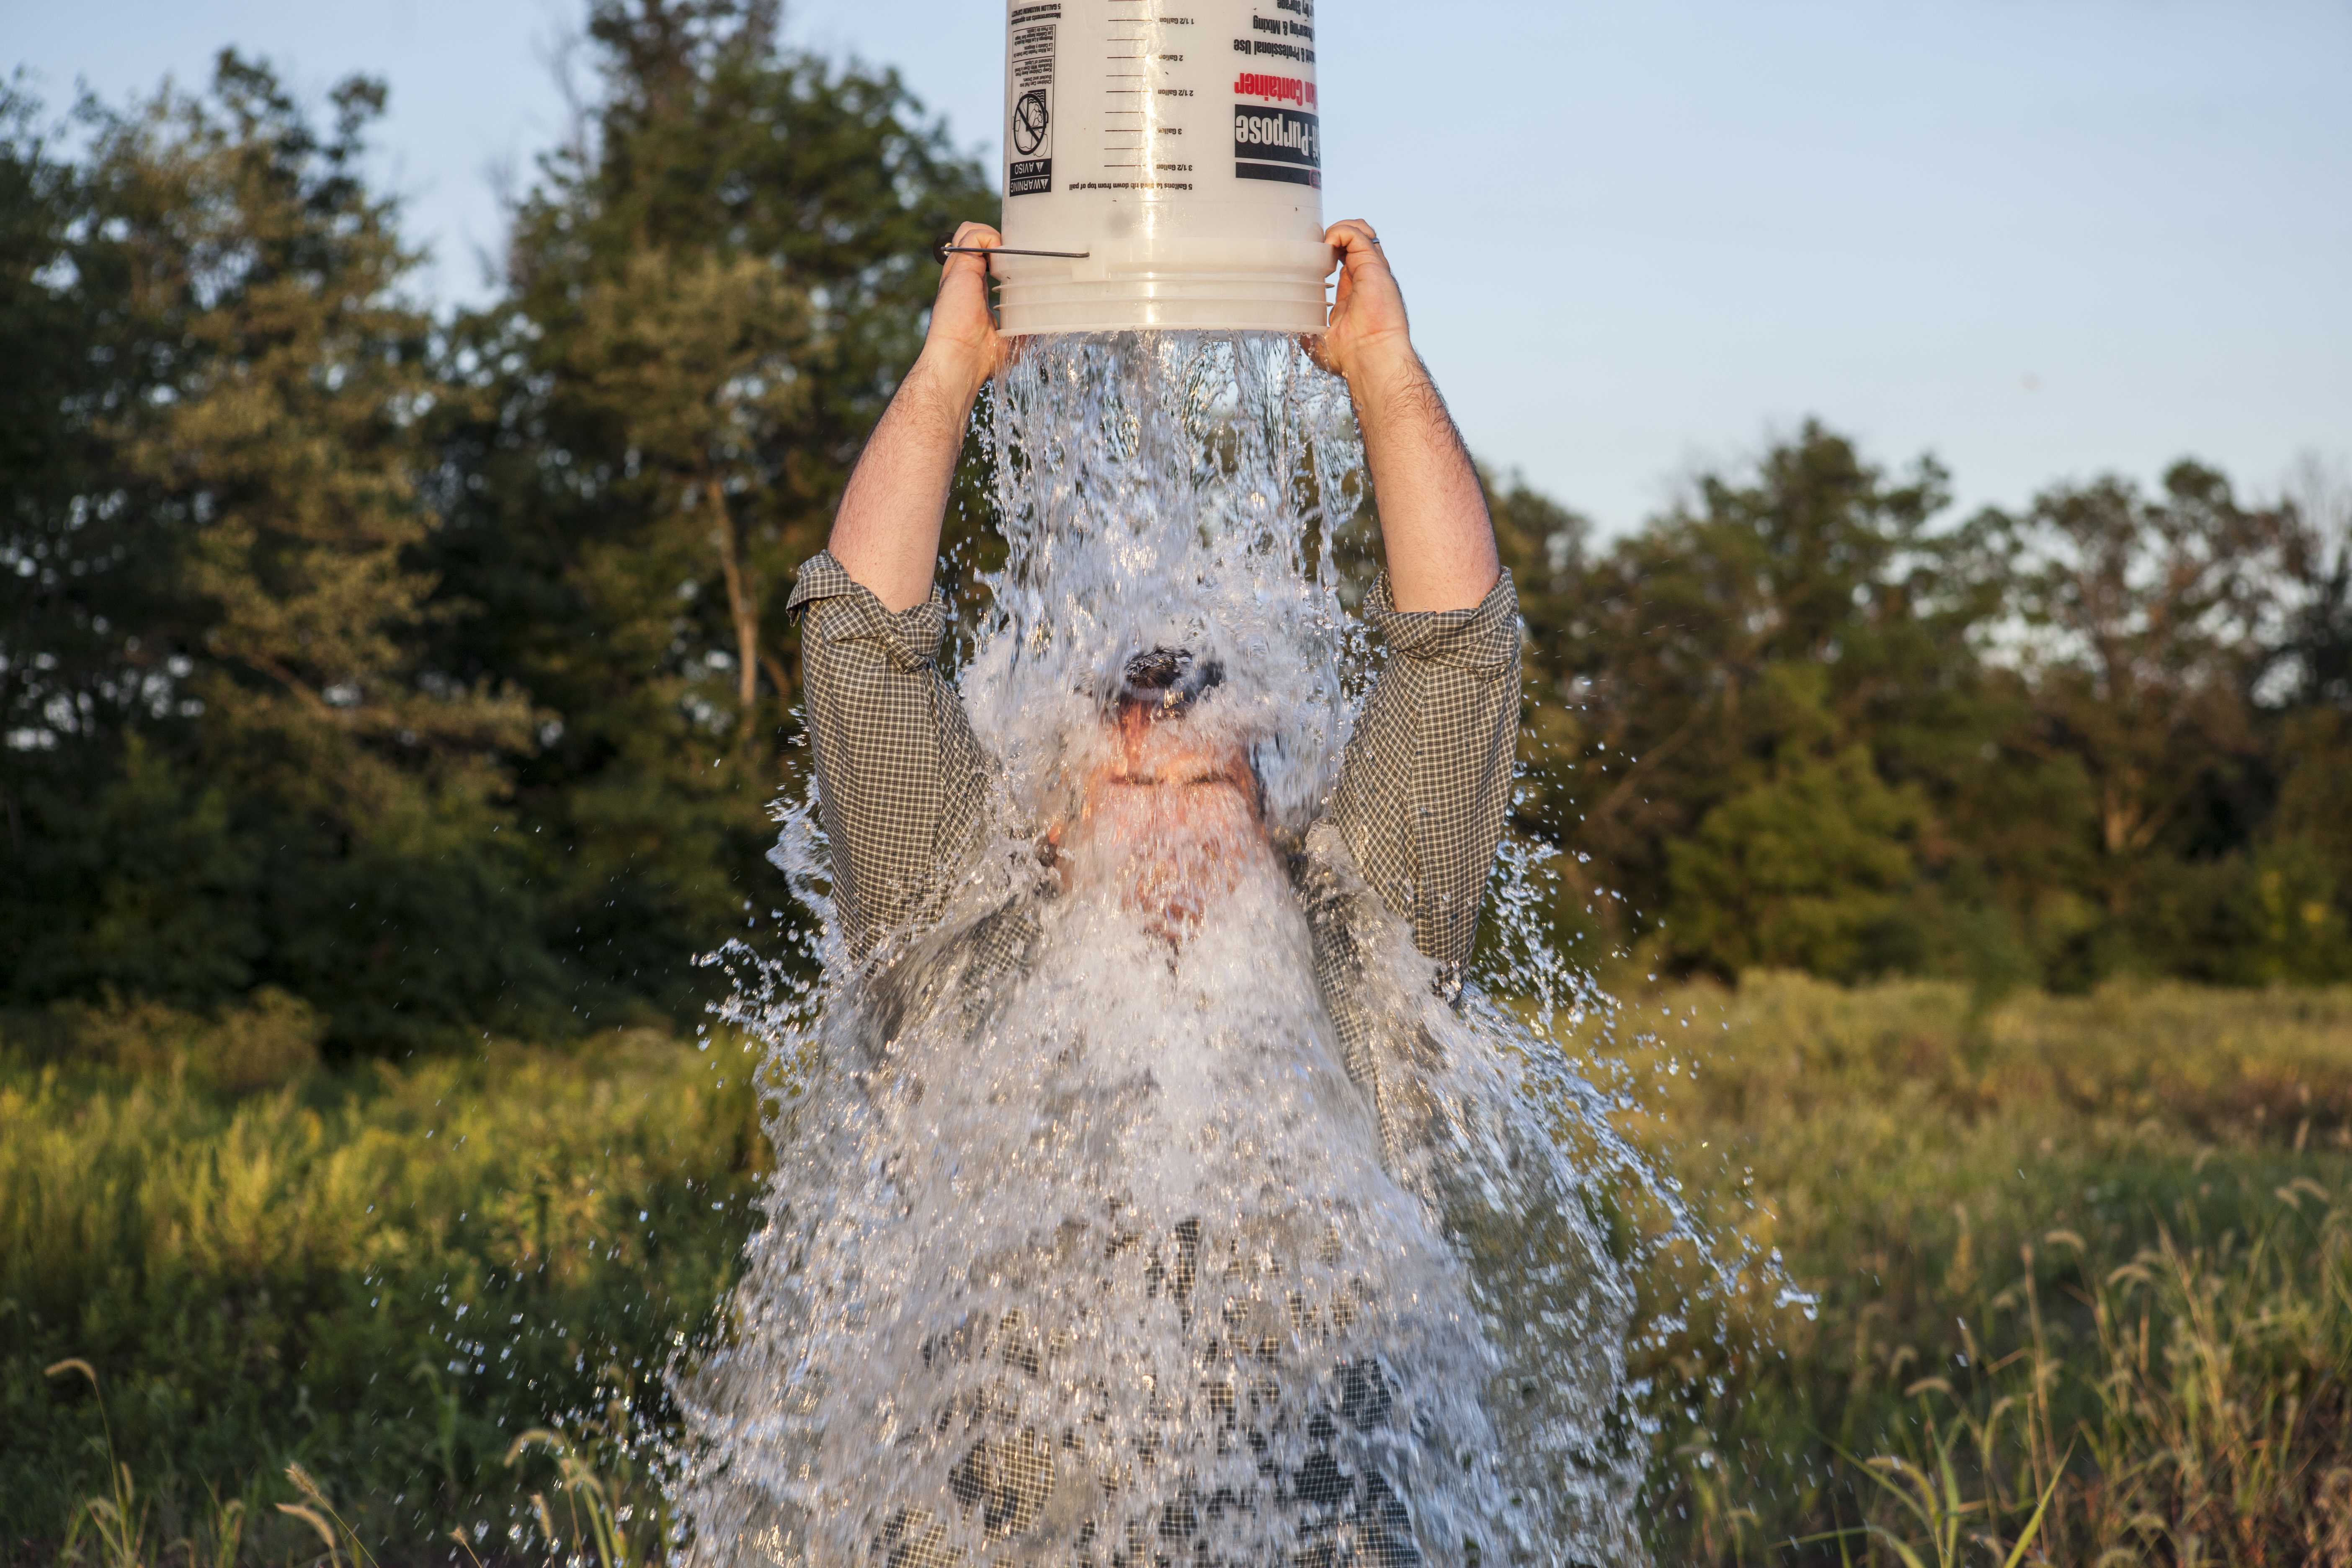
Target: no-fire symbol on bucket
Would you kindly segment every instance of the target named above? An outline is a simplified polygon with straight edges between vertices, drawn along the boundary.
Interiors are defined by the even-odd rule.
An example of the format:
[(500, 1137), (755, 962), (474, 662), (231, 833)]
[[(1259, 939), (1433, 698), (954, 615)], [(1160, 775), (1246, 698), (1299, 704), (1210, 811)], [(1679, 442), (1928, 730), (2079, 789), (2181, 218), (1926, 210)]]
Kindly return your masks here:
[(1044, 90), (1033, 90), (1021, 97), (1015, 107), (1013, 118), (1013, 132), (1016, 150), (1024, 157), (1034, 156), (1045, 142), (1050, 123), (1046, 95)]

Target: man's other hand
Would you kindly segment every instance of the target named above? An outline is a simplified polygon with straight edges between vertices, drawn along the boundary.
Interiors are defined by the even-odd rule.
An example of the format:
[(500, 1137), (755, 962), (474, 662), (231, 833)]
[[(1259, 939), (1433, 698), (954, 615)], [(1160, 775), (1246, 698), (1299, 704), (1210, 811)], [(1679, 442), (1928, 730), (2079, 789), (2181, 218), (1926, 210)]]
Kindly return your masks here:
[[(1009, 343), (999, 332), (989, 302), (989, 265), (984, 256), (952, 253), (947, 256), (922, 356), (935, 363), (969, 399), (1003, 367), (1008, 356)], [(951, 243), (959, 247), (999, 247), (1004, 243), (999, 231), (985, 225), (967, 221), (959, 227)]]
[(1339, 279), (1325, 335), (1309, 340), (1309, 349), (1317, 362), (1356, 385), (1364, 374), (1413, 359), (1406, 307), (1374, 228), (1363, 220), (1352, 219), (1335, 224), (1326, 233), (1325, 241), (1339, 252)]
[(1394, 608), (1406, 613), (1469, 609), (1481, 604), (1501, 576), (1498, 554), (1478, 473), (1433, 381), (1411, 342), (1405, 305), (1374, 229), (1359, 219), (1332, 225), (1325, 239), (1340, 253), (1340, 272), (1326, 335), (1308, 345), (1318, 363), (1345, 377), (1355, 409), (1380, 513)]
[[(978, 255), (948, 255), (923, 350), (895, 395), (855, 468), (835, 518), (828, 547), (841, 567), (896, 615), (923, 603), (930, 594), (943, 515), (971, 409), (980, 390), (1003, 365), (1008, 351), (989, 308), (987, 258)], [(957, 230), (953, 244), (995, 248), (1003, 244), (998, 230), (967, 222)]]

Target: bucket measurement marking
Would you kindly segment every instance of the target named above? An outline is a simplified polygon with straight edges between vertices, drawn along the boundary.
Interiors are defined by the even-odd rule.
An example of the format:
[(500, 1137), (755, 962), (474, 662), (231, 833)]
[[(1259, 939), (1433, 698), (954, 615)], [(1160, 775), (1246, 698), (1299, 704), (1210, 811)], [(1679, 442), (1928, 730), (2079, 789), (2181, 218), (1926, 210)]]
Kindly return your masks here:
[(1148, 69), (1126, 70), (1121, 67), (1148, 65), (1151, 0), (1108, 0), (1112, 7), (1107, 36), (1106, 107), (1103, 147), (1105, 169), (1141, 169), (1148, 161), (1145, 152), (1149, 140), (1146, 110), (1140, 105), (1147, 94)]

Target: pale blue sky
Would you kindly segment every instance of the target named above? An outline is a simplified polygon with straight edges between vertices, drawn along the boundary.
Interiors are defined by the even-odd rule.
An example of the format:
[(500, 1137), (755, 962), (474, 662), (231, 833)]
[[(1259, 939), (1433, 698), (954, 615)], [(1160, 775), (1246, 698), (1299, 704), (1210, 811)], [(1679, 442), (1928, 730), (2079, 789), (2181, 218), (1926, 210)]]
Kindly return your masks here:
[[(2174, 455), (2204, 455), (2257, 490), (2276, 487), (2299, 453), (2352, 460), (2352, 0), (1325, 0), (1318, 16), (1330, 213), (1377, 220), (1407, 286), (1422, 342), (1475, 449), (1618, 530), (1654, 510), (1696, 465), (1735, 460), (1814, 413), (1893, 461), (1932, 448), (1953, 468), (1968, 501), (2017, 502), (2051, 479), (2113, 468), (2150, 478)], [(394, 90), (385, 161), (437, 258), (432, 285), (445, 298), (481, 293), (477, 247), (495, 247), (501, 226), (487, 171), (501, 159), (523, 170), (564, 122), (547, 59), (579, 16), (579, 0), (89, 0), (74, 5), (0, 0), (0, 60), (27, 65), (57, 101), (81, 78), (112, 97), (173, 73), (200, 81), (224, 42), (268, 55), (311, 91), (356, 68), (388, 76)], [(790, 15), (800, 41), (896, 65), (964, 142), (994, 156), (1003, 14), (998, 0), (804, 0)]]

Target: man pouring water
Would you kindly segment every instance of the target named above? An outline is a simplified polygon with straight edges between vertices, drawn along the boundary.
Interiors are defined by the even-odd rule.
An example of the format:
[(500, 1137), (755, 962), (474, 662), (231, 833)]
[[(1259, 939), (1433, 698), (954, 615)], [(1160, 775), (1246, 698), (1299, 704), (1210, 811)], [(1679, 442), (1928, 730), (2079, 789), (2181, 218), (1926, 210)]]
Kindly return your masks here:
[[(1076, 716), (1058, 782), (1017, 807), (939, 658), (947, 609), (935, 578), (945, 506), (976, 396), (1011, 359), (991, 315), (983, 257), (950, 256), (923, 350), (858, 462), (826, 548), (800, 570), (805, 697), (840, 957), (819, 1072), (782, 1146), (773, 1226), (753, 1250), (739, 1358), (716, 1369), (697, 1420), (729, 1433), (730, 1455), (688, 1514), (779, 1563), (875, 1562), (889, 1568), (1162, 1562), (1412, 1568), (1485, 1542), (1488, 1563), (1569, 1561), (1523, 1544), (1565, 1532), (1530, 1521), (1573, 1493), (1556, 1457), (1591, 1450), (1546, 1403), (1609, 1385), (1529, 1342), (1522, 1325), (1568, 1325), (1599, 1346), (1622, 1313), (1546, 1136), (1514, 1110), (1506, 1071), (1455, 1007), (1507, 807), (1520, 688), (1517, 609), (1471, 459), (1409, 335), (1404, 302), (1372, 228), (1349, 221), (1328, 231), (1342, 269), (1316, 359), (1348, 384), (1379, 509), (1386, 570), (1364, 598), (1363, 621), (1387, 650), (1319, 815), (1272, 811), (1263, 760), (1284, 743), (1242, 694), (1269, 689), (1262, 644), (1203, 630), (1122, 647), (1032, 695)], [(967, 224), (956, 245), (992, 249), (995, 231)]]
[[(1348, 382), (1381, 517), (1387, 571), (1367, 598), (1366, 616), (1391, 659), (1366, 706), (1331, 799), (1321, 846), (1375, 890), (1451, 981), (1469, 955), (1507, 803), (1518, 700), (1519, 637), (1514, 586), (1502, 568), (1476, 469), (1409, 334), (1405, 303), (1372, 227), (1349, 220), (1328, 231), (1341, 264), (1328, 330), (1313, 346), (1317, 359)], [(974, 400), (1011, 352), (990, 316), (984, 257), (950, 253), (924, 349), (859, 459), (825, 551), (804, 565), (791, 604), (804, 614), (805, 709), (834, 865), (836, 908), (853, 948), (862, 951), (934, 917), (979, 835), (986, 764), (936, 659), (945, 604), (933, 580), (950, 487)], [(1086, 787), (1077, 823), (1038, 825), (1049, 836), (1118, 837), (1136, 856), (1134, 893), (1178, 939), (1233, 855), (1262, 830), (1238, 746), (1210, 754), (1182, 738), (1188, 714), (1213, 693), (1222, 671), (1187, 648), (1139, 648), (1109, 681), (1106, 717), (1121, 740)], [(966, 224), (955, 246), (993, 247), (995, 230)]]

